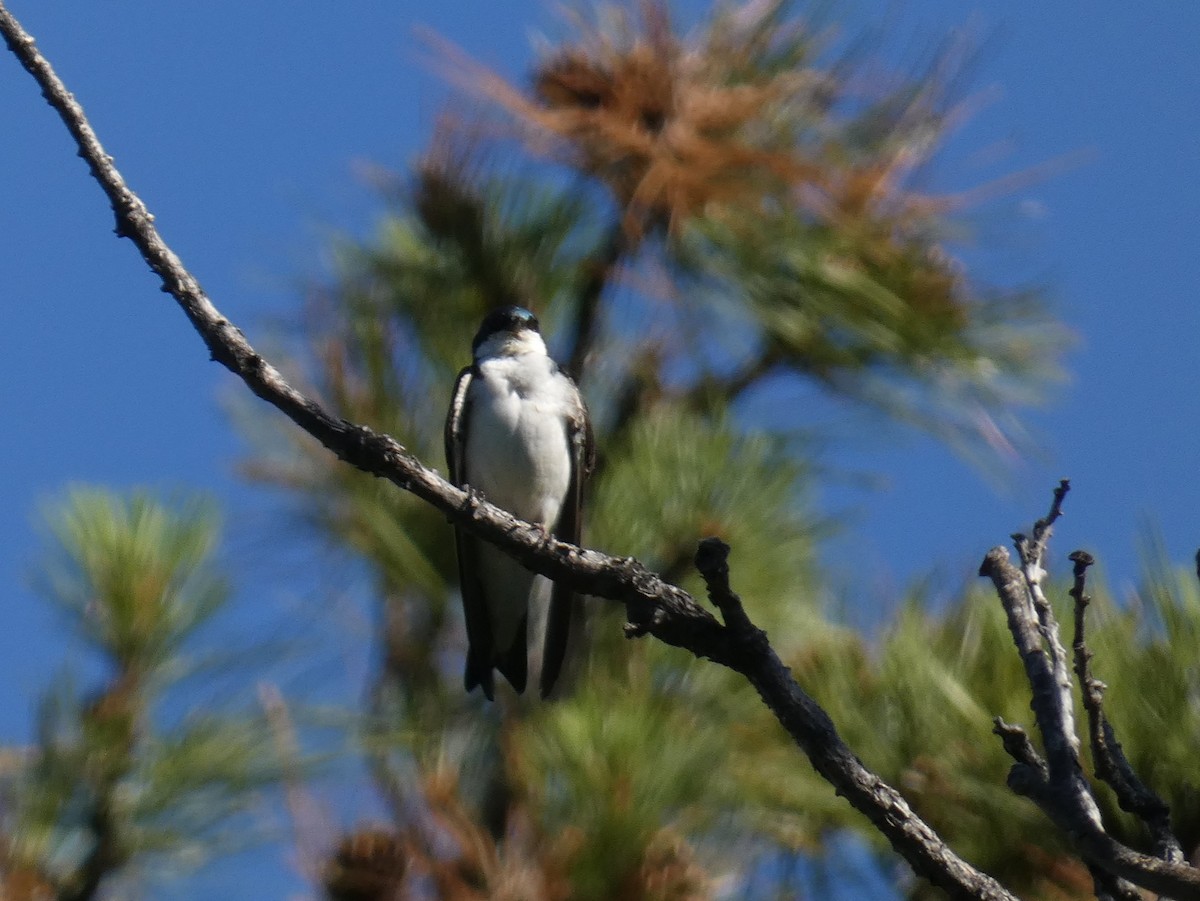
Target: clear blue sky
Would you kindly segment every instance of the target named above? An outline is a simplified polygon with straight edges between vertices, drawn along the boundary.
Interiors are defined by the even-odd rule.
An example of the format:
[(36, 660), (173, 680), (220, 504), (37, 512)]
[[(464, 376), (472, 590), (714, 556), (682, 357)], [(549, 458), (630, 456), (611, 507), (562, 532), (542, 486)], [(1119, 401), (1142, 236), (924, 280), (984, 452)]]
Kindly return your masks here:
[[(1003, 4), (923, 0), (879, 14), (866, 0), (847, 7), (851, 18), (883, 27), (900, 56), (964, 24), (985, 37), (973, 86), (996, 95), (954, 144), (945, 183), (970, 182), (972, 153), (1003, 146), (1011, 171), (1082, 151), (1087, 161), (1019, 191), (1006, 208), (1037, 213), (989, 219), (972, 258), (992, 280), (1043, 282), (1080, 343), (1067, 361), (1073, 377), (1050, 408), (1029, 417), (1042, 451), (1022, 466), (988, 476), (923, 438), (873, 444), (862, 434), (835, 449), (838, 463), (883, 477), (879, 491), (830, 490), (827, 503), (860, 511), (853, 528), (828, 551), (836, 564), (857, 569), (862, 590), (899, 591), (912, 576), (936, 569), (946, 587), (962, 584), (987, 549), (1043, 511), (1057, 477), (1070, 476), (1076, 486), (1057, 540), (1059, 559), (1078, 545), (1096, 551), (1117, 585), (1137, 578), (1136, 536), (1147, 521), (1161, 526), (1173, 557), (1186, 561), (1200, 542), (1197, 464), (1200, 459), (1200, 394), (1195, 388), (1200, 212), (1200, 5), (1013, 2)], [(444, 3), (362, 0), (340, 4), (257, 2), (164, 3), (159, 0), (9, 0), (82, 103), (122, 173), (153, 210), (163, 233), (226, 315), (260, 340), (267, 320), (297, 307), (299, 282), (320, 272), (329, 230), (368, 235), (382, 207), (355, 169), (362, 162), (401, 167), (421, 149), (445, 91), (427, 65), (414, 26), (429, 26), (508, 75), (522, 74), (535, 24), (550, 21), (539, 3), (472, 0)], [(0, 659), (0, 743), (28, 740), (32, 700), (65, 658), (61, 632), (28, 588), (27, 574), (39, 544), (30, 526), (39, 502), (77, 480), (117, 485), (200, 486), (223, 500), (231, 518), (230, 556), (240, 576), (239, 610), (281, 608), (304, 590), (288, 582), (264, 504), (232, 474), (240, 446), (220, 404), (235, 389), (127, 242), (112, 236), (112, 216), (60, 124), (14, 59), (0, 59), (0, 296), (7, 319), (0, 336), (4, 435), (0, 445), (0, 585), (4, 585)]]

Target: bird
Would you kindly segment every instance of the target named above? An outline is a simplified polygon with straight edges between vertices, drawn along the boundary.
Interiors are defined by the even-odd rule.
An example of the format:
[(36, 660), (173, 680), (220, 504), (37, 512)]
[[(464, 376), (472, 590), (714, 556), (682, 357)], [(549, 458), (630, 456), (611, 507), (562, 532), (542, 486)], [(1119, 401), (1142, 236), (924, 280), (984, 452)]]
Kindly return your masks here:
[[(583, 485), (594, 463), (594, 444), (587, 411), (577, 386), (549, 355), (536, 316), (524, 307), (506, 306), (487, 312), (472, 342), (473, 361), (457, 377), (445, 426), (446, 458), (452, 483), (479, 492), (486, 500), (524, 520), (541, 526), (560, 540), (579, 545), (582, 520)], [(464, 680), (467, 693), (481, 686), (488, 700), (494, 700), (494, 670), (498, 670), (519, 694), (527, 683), (529, 626), (543, 621), (537, 606), (544, 601), (547, 579), (530, 572), (498, 548), (455, 527), (456, 550), (468, 643)], [(539, 684), (541, 697), (548, 698), (562, 669), (575, 601), (572, 589), (554, 582), (544, 620), (545, 627)]]

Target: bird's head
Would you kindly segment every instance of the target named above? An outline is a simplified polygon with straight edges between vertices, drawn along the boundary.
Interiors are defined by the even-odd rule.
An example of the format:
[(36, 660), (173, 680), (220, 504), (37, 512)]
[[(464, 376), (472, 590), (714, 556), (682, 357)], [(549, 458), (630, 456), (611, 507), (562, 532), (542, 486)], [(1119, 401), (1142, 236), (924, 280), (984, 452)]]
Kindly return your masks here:
[(492, 310), (484, 318), (473, 340), (472, 349), (475, 358), (535, 352), (546, 353), (546, 348), (540, 333), (538, 318), (530, 311), (522, 307), (508, 306)]

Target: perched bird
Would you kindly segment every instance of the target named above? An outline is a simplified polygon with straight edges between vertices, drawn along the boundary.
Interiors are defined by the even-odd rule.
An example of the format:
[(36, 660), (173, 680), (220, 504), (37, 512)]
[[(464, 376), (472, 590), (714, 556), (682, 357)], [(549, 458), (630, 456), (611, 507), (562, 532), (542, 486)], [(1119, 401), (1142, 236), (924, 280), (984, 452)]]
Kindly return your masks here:
[[(523, 307), (505, 307), (494, 310), (485, 317), (472, 343), (473, 361), (457, 378), (445, 429), (446, 454), (452, 483), (478, 490), (486, 500), (524, 520), (541, 525), (561, 540), (580, 543), (582, 484), (592, 466), (593, 448), (587, 413), (577, 387), (549, 356), (535, 316)], [(456, 547), (469, 646), (464, 681), (468, 692), (481, 685), (488, 699), (494, 699), (493, 669), (498, 669), (518, 693), (524, 690), (527, 678), (527, 637), (532, 611), (538, 624), (536, 603), (547, 594), (547, 579), (535, 575), (494, 546), (456, 529)], [(571, 589), (555, 583), (550, 591), (540, 677), (541, 697), (548, 696), (558, 678), (566, 651), (574, 598)]]

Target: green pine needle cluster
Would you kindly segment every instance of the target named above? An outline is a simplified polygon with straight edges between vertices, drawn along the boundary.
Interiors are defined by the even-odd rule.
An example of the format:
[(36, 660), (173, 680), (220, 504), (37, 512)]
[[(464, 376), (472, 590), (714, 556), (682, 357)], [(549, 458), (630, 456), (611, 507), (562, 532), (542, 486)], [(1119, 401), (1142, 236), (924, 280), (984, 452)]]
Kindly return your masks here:
[[(637, 558), (701, 595), (691, 561), (698, 538), (717, 534), (733, 545), (735, 583), (777, 646), (801, 670), (875, 708), (874, 727), (893, 738), (886, 761), (922, 746), (871, 653), (825, 617), (815, 544), (830, 525), (813, 508), (818, 468), (787, 426), (743, 416), (740, 397), (767, 384), (818, 384), (947, 433), (982, 435), (1053, 372), (1062, 341), (1042, 303), (1009, 290), (972, 285), (944, 239), (957, 230), (950, 207), (915, 190), (911, 173), (933, 156), (951, 116), (937, 83), (903, 79), (868, 102), (852, 99), (845, 62), (822, 60), (818, 41), (784, 2), (723, 7), (688, 40), (677, 36), (662, 4), (644, 3), (637, 14), (611, 6), (544, 53), (525, 89), (463, 62), (470, 90), (492, 102), (513, 128), (446, 118), (424, 159), (390, 186), (391, 209), (371, 242), (336, 246), (333, 281), (313, 288), (302, 326), (293, 334), (294, 370), (342, 416), (387, 431), (426, 460), (441, 463), (441, 427), (454, 374), (469, 361), (469, 338), (488, 309), (514, 303), (536, 311), (551, 349), (580, 381), (595, 423), (599, 466), (588, 488), (585, 543)], [(621, 609), (589, 600), (585, 647), (568, 676), (574, 690), (550, 707), (506, 695), (493, 709), (460, 689), (464, 635), (448, 524), (413, 499), (335, 462), (302, 436), (266, 434), (249, 471), (283, 491), (304, 524), (366, 565), (381, 627), (359, 736), (373, 779), (392, 809), (394, 842), (408, 850), (400, 887), (453, 876), (496, 898), (518, 883), (546, 898), (705, 898), (723, 875), (739, 872), (741, 843), (817, 850), (828, 830), (861, 825), (806, 769), (770, 718), (729, 674), (661, 647), (623, 638)], [(926, 654), (921, 686), (939, 686), (940, 714), (990, 724), (988, 706), (938, 680), (943, 673)]]
[(0, 808), (0, 890), (19, 874), (33, 874), (57, 899), (89, 899), (104, 885), (137, 872), (175, 872), (189, 869), (262, 833), (250, 815), (262, 790), (279, 780), (279, 766), (261, 717), (245, 712), (207, 710), (181, 716), (173, 692), (182, 676), (194, 672), (191, 657), (201, 649), (196, 634), (220, 612), (230, 598), (227, 581), (214, 559), (219, 528), (211, 504), (186, 497), (164, 502), (142, 491), (123, 496), (101, 489), (79, 487), (46, 510), (50, 545), (37, 579), (43, 595), (63, 612), (101, 670), (95, 684), (82, 688), (79, 675), (69, 669), (48, 690), (38, 706), (37, 741), (3, 780), (5, 802)]

